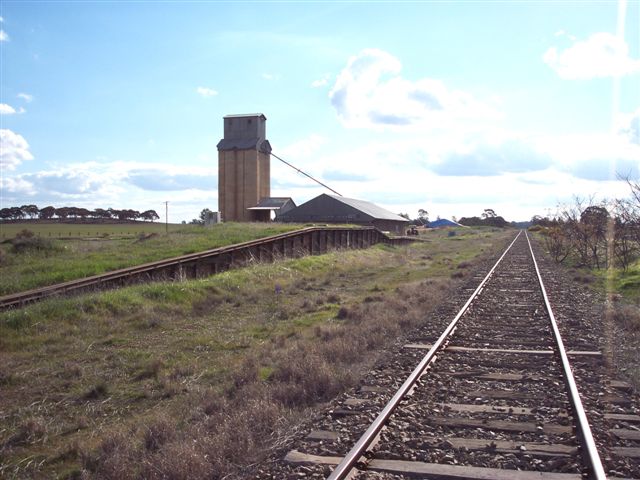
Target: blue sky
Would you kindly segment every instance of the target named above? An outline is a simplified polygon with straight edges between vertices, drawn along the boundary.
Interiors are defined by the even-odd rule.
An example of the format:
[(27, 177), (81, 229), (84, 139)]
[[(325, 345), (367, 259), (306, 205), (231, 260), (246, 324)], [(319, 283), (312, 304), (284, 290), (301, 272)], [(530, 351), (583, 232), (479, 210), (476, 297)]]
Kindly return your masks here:
[[(616, 173), (638, 175), (640, 168), (640, 2), (105, 2), (37, 2), (3, 0), (0, 6), (2, 173), (0, 206), (28, 204), (104, 208), (156, 209), (163, 216), (163, 201), (170, 200), (170, 221), (194, 219), (203, 208), (217, 209), (217, 143), (222, 136), (222, 117), (227, 114), (261, 112), (267, 116), (267, 136), (275, 153), (349, 197), (373, 201), (393, 211), (415, 215), (420, 207), (442, 217), (478, 215), (487, 207), (513, 221), (552, 211), (575, 195), (608, 198), (628, 195), (625, 185), (616, 179)], [(272, 196), (290, 196), (300, 204), (324, 190), (272, 158)]]

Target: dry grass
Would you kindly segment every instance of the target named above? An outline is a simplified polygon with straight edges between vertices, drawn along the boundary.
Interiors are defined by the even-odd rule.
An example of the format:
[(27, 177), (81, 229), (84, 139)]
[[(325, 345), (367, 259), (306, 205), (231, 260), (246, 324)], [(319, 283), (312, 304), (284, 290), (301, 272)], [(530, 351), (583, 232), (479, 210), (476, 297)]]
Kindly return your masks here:
[(612, 308), (610, 314), (616, 338), (616, 347), (613, 352), (614, 361), (622, 373), (631, 383), (637, 391), (640, 391), (640, 359), (638, 352), (640, 349), (640, 305), (622, 301), (612, 303)]
[[(102, 478), (130, 478), (132, 472), (144, 478), (171, 479), (193, 479), (241, 477), (246, 473), (240, 465), (249, 465), (261, 459), (265, 451), (286, 436), (286, 429), (306, 408), (328, 400), (355, 384), (373, 357), (365, 353), (375, 351), (393, 339), (424, 321), (424, 304), (436, 304), (443, 292), (435, 283), (421, 283), (400, 287), (396, 293), (380, 305), (364, 304), (338, 310), (345, 313), (341, 322), (335, 321), (316, 326), (303, 334), (287, 337), (275, 336), (244, 359), (230, 375), (230, 381), (223, 392), (207, 391), (192, 406), (192, 414), (187, 419), (163, 416), (133, 433), (133, 437), (119, 436), (106, 440), (95, 452), (84, 457), (83, 465), (88, 471)], [(406, 306), (407, 297), (415, 301)], [(181, 422), (186, 422), (187, 428), (181, 429)]]
[[(355, 383), (383, 350), (406, 330), (421, 323), (452, 286), (451, 274), (461, 262), (475, 263), (477, 255), (499, 249), (503, 238), (480, 231), (463, 236), (434, 238), (432, 243), (394, 249), (382, 246), (359, 252), (343, 252), (254, 267), (196, 281), (139, 286), (67, 300), (52, 300), (12, 314), (0, 314), (0, 380), (3, 386), (0, 407), (3, 429), (0, 433), (0, 477), (60, 476), (114, 479), (127, 478), (237, 478), (250, 476), (250, 465), (264, 457), (314, 405), (329, 400)], [(26, 458), (40, 459), (27, 465)]]
[(634, 333), (640, 333), (640, 306), (624, 303), (615, 305), (614, 315), (614, 319), (617, 325), (618, 325), (627, 332)]

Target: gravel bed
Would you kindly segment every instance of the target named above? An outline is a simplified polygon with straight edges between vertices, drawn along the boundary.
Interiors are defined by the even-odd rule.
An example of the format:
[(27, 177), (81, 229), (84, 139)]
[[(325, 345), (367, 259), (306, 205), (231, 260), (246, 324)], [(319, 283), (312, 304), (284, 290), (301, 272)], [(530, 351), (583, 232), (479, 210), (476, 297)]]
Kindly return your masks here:
[[(376, 458), (540, 471), (579, 473), (582, 469), (580, 456), (571, 450), (578, 445), (557, 356), (478, 351), (458, 351), (454, 349), (441, 354), (394, 414), (370, 452)], [(256, 478), (325, 478), (333, 470), (330, 466), (289, 464), (282, 461), (282, 452), (295, 450), (312, 455), (344, 456), (428, 350), (404, 347), (407, 343), (432, 344), (485, 275), (477, 273), (428, 319), (423, 326), (399, 340), (356, 389), (335, 399), (328, 408), (311, 419), (306, 427), (256, 472)], [(503, 278), (497, 271), (481, 296), (495, 299), (490, 306), (476, 305), (464, 316), (449, 345), (478, 349), (551, 350), (554, 345), (539, 292), (532, 292), (531, 274), (522, 264), (524, 254), (522, 245), (502, 262), (511, 275)], [(640, 430), (640, 423), (606, 419), (605, 414), (640, 414), (637, 395), (615, 384), (616, 374), (605, 352), (602, 357), (571, 356), (572, 369), (608, 475), (640, 479), (640, 459), (617, 455), (614, 449), (621, 447), (640, 447), (640, 441), (618, 438), (610, 429)], [(536, 254), (566, 348), (581, 351), (603, 351), (608, 344), (598, 297), (584, 288), (577, 288), (563, 276), (557, 267), (543, 258), (536, 246)], [(557, 457), (525, 446), (531, 444), (560, 445), (570, 450)], [(358, 472), (356, 479), (402, 479), (408, 477), (386, 473)], [(319, 439), (309, 433), (331, 431), (331, 438)], [(467, 448), (464, 444), (476, 440), (488, 446)], [(501, 412), (482, 410), (490, 406), (502, 408)], [(513, 423), (522, 424), (522, 430), (512, 431)], [(531, 409), (525, 413), (517, 408)]]

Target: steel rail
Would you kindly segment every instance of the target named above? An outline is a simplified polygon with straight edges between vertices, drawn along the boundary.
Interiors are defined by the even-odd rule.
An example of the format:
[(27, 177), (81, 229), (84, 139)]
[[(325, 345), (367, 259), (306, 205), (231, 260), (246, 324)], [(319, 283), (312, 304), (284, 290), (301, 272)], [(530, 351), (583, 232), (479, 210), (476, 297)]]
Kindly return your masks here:
[[(343, 227), (309, 227), (240, 243), (199, 252), (146, 263), (91, 276), (11, 294), (0, 297), (0, 311), (6, 309), (42, 299), (60, 293), (65, 293), (88, 288), (94, 286), (98, 287), (105, 283), (126, 279), (133, 276), (151, 272), (167, 267), (176, 266), (201, 259), (234, 252), (253, 247), (257, 247), (281, 240), (299, 236), (316, 231), (343, 231), (378, 230), (374, 227), (361, 227), (357, 228)], [(388, 237), (381, 232), (384, 237)]]
[(582, 404), (578, 390), (558, 327), (554, 314), (552, 310), (546, 290), (543, 283), (541, 274), (529, 238), (525, 231), (525, 237), (527, 241), (539, 283), (540, 289), (543, 296), (546, 309), (549, 316), (553, 331), (555, 340), (561, 359), (564, 377), (568, 389), (573, 412), (577, 420), (578, 432), (582, 439), (584, 449), (583, 456), (590, 470), (589, 477), (598, 480), (606, 480), (606, 476), (589, 424), (586, 413)]
[(455, 328), (459, 320), (479, 294), (498, 266), (522, 233), (521, 230), (488, 273), (441, 335), (391, 399), (365, 432), (342, 460), (331, 473), (327, 480), (344, 480), (350, 473), (353, 468), (380, 432), (405, 395), (409, 392), (432, 361), (437, 353), (445, 344), (448, 338)]

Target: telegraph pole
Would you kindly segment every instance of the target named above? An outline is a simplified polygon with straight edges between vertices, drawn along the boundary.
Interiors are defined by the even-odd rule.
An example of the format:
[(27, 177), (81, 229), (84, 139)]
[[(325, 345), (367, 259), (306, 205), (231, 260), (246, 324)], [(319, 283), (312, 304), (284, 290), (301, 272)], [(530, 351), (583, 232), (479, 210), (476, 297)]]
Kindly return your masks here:
[(165, 228), (167, 235), (168, 233), (168, 201), (165, 201)]

